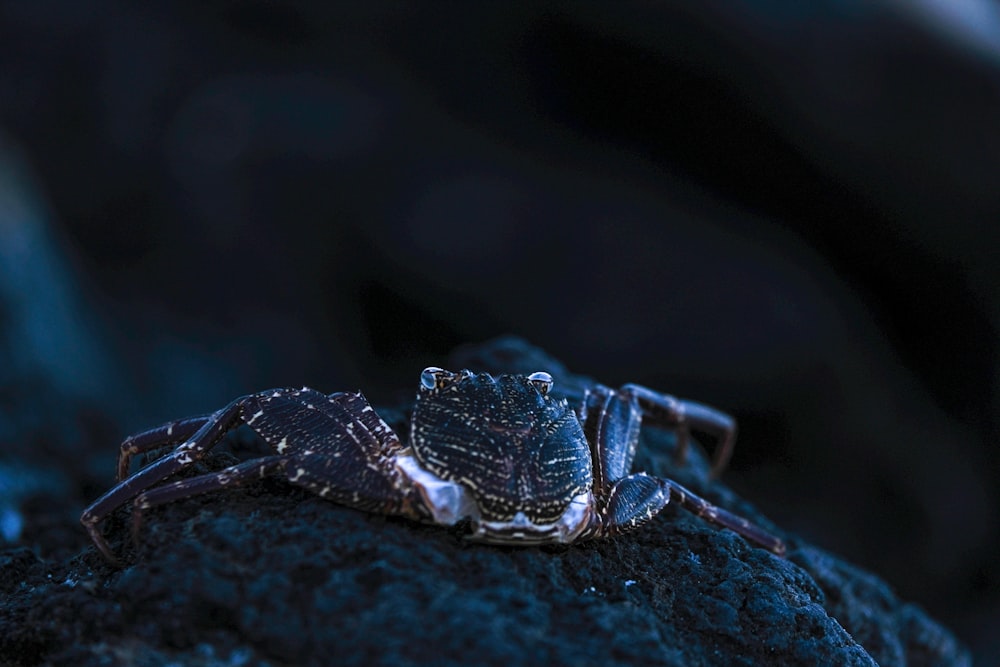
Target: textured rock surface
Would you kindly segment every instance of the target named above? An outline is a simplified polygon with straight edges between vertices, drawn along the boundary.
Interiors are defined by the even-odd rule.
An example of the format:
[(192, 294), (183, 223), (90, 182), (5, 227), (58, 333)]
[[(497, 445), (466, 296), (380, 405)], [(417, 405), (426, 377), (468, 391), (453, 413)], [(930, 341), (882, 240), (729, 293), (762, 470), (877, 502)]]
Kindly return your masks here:
[[(11, 547), (0, 553), (0, 658), (6, 664), (228, 664), (540, 664), (787, 665), (968, 665), (968, 655), (949, 633), (914, 606), (898, 600), (883, 581), (789, 536), (789, 559), (782, 560), (672, 508), (642, 530), (620, 538), (565, 547), (507, 548), (468, 544), (458, 532), (344, 509), (273, 480), (251, 486), (177, 503), (149, 513), (135, 549), (125, 541), (127, 512), (120, 512), (103, 526), (115, 548), (128, 553), (129, 565), (120, 571), (104, 563), (72, 524), (79, 509), (74, 499), (52, 495), (22, 504), (28, 541), (43, 548)], [(671, 435), (648, 428), (636, 467), (678, 479), (716, 502), (780, 531), (724, 486), (707, 482), (705, 461), (696, 453), (684, 469), (673, 468)], [(585, 380), (569, 373), (544, 353), (512, 338), (458, 350), (449, 364), (493, 371), (551, 370), (562, 392), (575, 393)], [(385, 418), (397, 425), (406, 419), (403, 409), (384, 409)], [(204, 465), (223, 466), (234, 454), (221, 451)]]
[(76, 0), (6, 0), (0, 11), (0, 534), (48, 559), (80, 545), (74, 514), (108, 485), (116, 440), (147, 425), (210, 409), (245, 391), (283, 384), (366, 390), (383, 403), (387, 388), (412, 393), (413, 374), (460, 343), (518, 331), (603, 381), (635, 381), (708, 400), (736, 412), (743, 431), (728, 479), (784, 528), (889, 578), (898, 592), (947, 622), (983, 665), (1000, 665), (1000, 382), (1000, 268), (993, 239), (1000, 214), (1000, 25), (984, 0), (733, 2), (687, 0), (523, 3), (273, 2), (234, 0), (217, 3), (102, 0), (96, 12)]

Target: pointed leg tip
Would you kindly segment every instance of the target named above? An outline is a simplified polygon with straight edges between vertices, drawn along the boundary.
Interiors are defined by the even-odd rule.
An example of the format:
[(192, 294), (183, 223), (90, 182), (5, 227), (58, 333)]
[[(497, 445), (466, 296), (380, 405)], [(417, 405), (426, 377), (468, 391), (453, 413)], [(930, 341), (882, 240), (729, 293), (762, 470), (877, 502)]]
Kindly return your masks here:
[(110, 564), (115, 567), (119, 568), (123, 567), (123, 562), (116, 557), (104, 537), (98, 531), (94, 523), (83, 522), (86, 529), (94, 545), (103, 558)]
[(775, 542), (771, 549), (774, 554), (781, 558), (785, 558), (787, 549), (786, 544), (781, 539), (775, 538)]

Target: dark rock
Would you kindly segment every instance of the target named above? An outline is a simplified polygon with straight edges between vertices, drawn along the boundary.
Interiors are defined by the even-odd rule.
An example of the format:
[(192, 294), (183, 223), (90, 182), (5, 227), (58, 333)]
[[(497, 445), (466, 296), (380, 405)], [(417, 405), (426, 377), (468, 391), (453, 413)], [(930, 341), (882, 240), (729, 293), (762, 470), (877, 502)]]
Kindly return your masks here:
[[(732, 476), (782, 525), (891, 578), (896, 590), (948, 620), (985, 664), (1000, 664), (1000, 512), (1000, 394), (995, 360), (1000, 358), (1000, 267), (991, 238), (1000, 209), (995, 176), (1000, 168), (1000, 32), (988, 12), (944, 11), (989, 2), (663, 2), (498, 4), (328, 3), (102, 3), (98, 13), (70, 0), (12, 2), (0, 12), (0, 457), (25, 452), (37, 472), (86, 465), (86, 476), (62, 475), (60, 490), (6, 504), (11, 528), (40, 497), (68, 516), (108, 485), (116, 438), (149, 424), (211, 409), (248, 390), (303, 382), (332, 389), (363, 389), (379, 402), (459, 342), (521, 331), (604, 381), (635, 381), (709, 400), (736, 412), (743, 429)], [(44, 521), (23, 524), (22, 544), (48, 544)], [(108, 437), (96, 438), (84, 416), (98, 413), (109, 422)]]
[[(21, 546), (0, 553), (0, 584), (6, 596), (0, 607), (0, 658), (5, 664), (148, 665), (346, 664), (351, 665), (485, 664), (842, 665), (969, 665), (969, 656), (950, 634), (915, 607), (899, 601), (881, 580), (789, 536), (789, 557), (784, 560), (681, 511), (669, 509), (644, 529), (619, 538), (568, 546), (533, 548), (494, 547), (467, 543), (458, 530), (417, 524), (339, 507), (281, 482), (266, 480), (249, 486), (174, 503), (147, 513), (136, 547), (127, 544), (127, 512), (119, 512), (102, 526), (129, 565), (119, 570), (106, 563), (89, 544), (74, 558), (41, 558)], [(648, 428), (636, 467), (668, 476), (780, 533), (779, 529), (718, 483), (708, 483), (704, 457), (696, 453), (681, 470), (671, 466), (672, 435)], [(455, 361), (493, 371), (551, 370), (563, 391), (576, 392), (585, 383), (539, 350), (511, 338), (457, 351)], [(405, 420), (403, 411), (386, 409), (390, 422)]]

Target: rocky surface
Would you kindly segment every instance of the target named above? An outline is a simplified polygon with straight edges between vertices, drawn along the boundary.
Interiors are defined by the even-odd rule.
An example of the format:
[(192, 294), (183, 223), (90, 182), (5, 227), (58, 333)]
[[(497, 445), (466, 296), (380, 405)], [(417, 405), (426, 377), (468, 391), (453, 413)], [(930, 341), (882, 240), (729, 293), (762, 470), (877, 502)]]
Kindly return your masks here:
[(732, 2), (686, 0), (528, 3), (268, 2), (9, 0), (0, 4), (0, 536), (49, 560), (79, 549), (78, 510), (109, 485), (116, 440), (152, 423), (207, 411), (244, 392), (275, 385), (362, 389), (384, 404), (387, 389), (411, 391), (415, 373), (459, 343), (516, 331), (605, 382), (635, 381), (726, 406), (743, 427), (729, 481), (784, 528), (889, 579), (902, 598), (918, 602), (952, 628), (983, 665), (1000, 665), (1000, 381), (1000, 270), (994, 237), (1000, 213), (1000, 16), (989, 0)]
[[(559, 547), (513, 548), (468, 544), (458, 530), (420, 525), (336, 506), (283, 483), (269, 480), (149, 511), (134, 547), (127, 538), (127, 510), (120, 511), (103, 526), (114, 547), (127, 557), (121, 570), (102, 560), (76, 523), (82, 494), (97, 495), (85, 482), (27, 486), (13, 506), (22, 530), (0, 554), (0, 662), (11, 665), (62, 664), (87, 665), (477, 664), (844, 665), (970, 665), (969, 655), (950, 633), (916, 606), (900, 601), (879, 578), (784, 533), (723, 485), (707, 481), (705, 460), (697, 451), (681, 469), (672, 465), (672, 435), (646, 428), (636, 467), (677, 479), (705, 496), (778, 532), (789, 541), (788, 559), (779, 558), (671, 507), (644, 529), (615, 539)], [(511, 338), (459, 349), (446, 363), (496, 372), (550, 369), (560, 391), (573, 396), (585, 383), (539, 349)], [(203, 464), (219, 467), (246, 453), (240, 438), (235, 438)], [(405, 423), (405, 403), (382, 411), (394, 426)], [(68, 462), (62, 475), (87, 476)]]

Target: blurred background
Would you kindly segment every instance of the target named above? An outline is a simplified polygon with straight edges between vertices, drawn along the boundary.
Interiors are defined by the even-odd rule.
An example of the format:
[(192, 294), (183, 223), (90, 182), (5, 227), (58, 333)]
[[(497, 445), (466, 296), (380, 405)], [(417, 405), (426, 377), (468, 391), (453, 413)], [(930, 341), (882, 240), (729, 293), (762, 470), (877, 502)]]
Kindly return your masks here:
[[(1000, 491), (998, 362), (1000, 282), (996, 225), (1000, 216), (1000, 6), (991, 0), (535, 3), (146, 2), (39, 0), (0, 4), (0, 531), (9, 543), (32, 538), (17, 508), (64, 493), (71, 518), (111, 481), (116, 444), (125, 434), (179, 416), (212, 411), (238, 395), (282, 384), (363, 390), (375, 401), (413, 392), (422, 367), (442, 363), (453, 346), (509, 333), (522, 335), (562, 359), (571, 369), (610, 384), (633, 382), (714, 404), (738, 416), (742, 431), (727, 481), (782, 526), (879, 574), (972, 644), (978, 658), (1000, 655)], [(82, 548), (83, 531), (67, 523), (64, 547)]]

